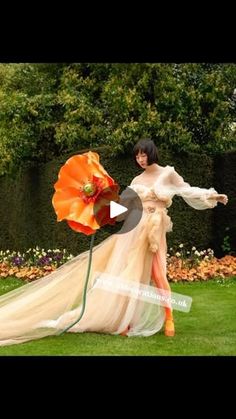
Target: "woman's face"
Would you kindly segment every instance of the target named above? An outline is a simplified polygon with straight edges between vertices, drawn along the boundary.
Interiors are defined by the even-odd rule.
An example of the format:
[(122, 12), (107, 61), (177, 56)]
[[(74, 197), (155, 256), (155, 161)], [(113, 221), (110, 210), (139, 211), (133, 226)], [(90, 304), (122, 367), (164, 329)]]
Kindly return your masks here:
[(141, 151), (140, 150), (136, 156), (136, 160), (139, 165), (144, 169), (147, 167), (148, 163), (148, 158), (146, 153)]

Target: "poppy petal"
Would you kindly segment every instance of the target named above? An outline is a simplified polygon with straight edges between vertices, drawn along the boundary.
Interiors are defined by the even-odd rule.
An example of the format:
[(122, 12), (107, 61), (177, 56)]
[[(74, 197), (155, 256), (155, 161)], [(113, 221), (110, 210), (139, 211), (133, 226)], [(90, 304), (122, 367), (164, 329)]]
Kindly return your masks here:
[(74, 231), (86, 234), (86, 235), (90, 235), (95, 233), (96, 231), (87, 226), (85, 226), (82, 224), (75, 222), (76, 221), (67, 220), (68, 225), (69, 225)]
[(57, 220), (60, 221), (68, 217), (71, 211), (71, 207), (73, 203), (82, 201), (79, 195), (78, 194), (78, 190), (74, 188), (67, 188), (63, 190), (59, 190), (55, 192), (52, 199), (52, 203), (55, 211), (57, 215)]
[(84, 203), (83, 200), (77, 201), (79, 200), (75, 200), (72, 204), (70, 209), (70, 213), (66, 218), (69, 220), (73, 220), (82, 224), (86, 226), (89, 226), (94, 229), (100, 228), (94, 216), (94, 204), (91, 202), (87, 204)]

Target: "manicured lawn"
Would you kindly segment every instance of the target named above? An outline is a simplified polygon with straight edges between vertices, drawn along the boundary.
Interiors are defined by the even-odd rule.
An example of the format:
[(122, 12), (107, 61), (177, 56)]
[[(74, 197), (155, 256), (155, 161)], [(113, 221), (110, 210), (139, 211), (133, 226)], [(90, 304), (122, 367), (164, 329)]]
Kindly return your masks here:
[[(166, 338), (162, 332), (150, 337), (136, 337), (131, 338), (94, 333), (73, 334), (69, 333), (61, 336), (50, 337), (17, 345), (0, 347), (0, 355), (236, 355), (236, 276), (224, 281), (220, 279), (211, 280), (206, 282), (182, 283), (171, 284), (172, 291), (192, 297), (192, 306), (189, 313), (174, 311), (176, 334), (175, 338)], [(21, 280), (8, 278), (0, 280), (0, 293), (2, 294), (22, 284)]]

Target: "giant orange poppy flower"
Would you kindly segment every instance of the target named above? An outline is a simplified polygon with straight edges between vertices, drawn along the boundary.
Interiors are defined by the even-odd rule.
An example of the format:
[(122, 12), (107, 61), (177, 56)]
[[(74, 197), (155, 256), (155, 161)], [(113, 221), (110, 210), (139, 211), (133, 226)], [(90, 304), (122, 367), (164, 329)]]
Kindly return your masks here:
[(68, 159), (61, 168), (58, 175), (58, 181), (54, 184), (55, 191), (52, 201), (53, 206), (57, 216), (57, 221), (66, 220), (68, 224), (73, 230), (89, 235), (93, 234), (102, 226), (106, 224), (115, 224), (115, 219), (110, 219), (110, 213), (109, 204), (111, 200), (115, 201), (119, 200), (118, 192), (120, 188), (118, 184), (110, 177), (99, 161), (99, 155), (94, 152), (90, 151), (86, 153), (76, 155)]

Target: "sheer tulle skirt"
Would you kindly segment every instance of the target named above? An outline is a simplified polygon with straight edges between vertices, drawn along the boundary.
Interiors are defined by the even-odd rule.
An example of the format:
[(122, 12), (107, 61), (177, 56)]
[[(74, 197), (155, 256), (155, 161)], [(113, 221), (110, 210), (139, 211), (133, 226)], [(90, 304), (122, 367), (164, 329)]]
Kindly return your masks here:
[[(121, 234), (131, 220), (132, 212), (127, 217), (119, 233), (112, 235), (93, 248), (91, 271), (89, 278), (86, 300), (86, 307), (82, 319), (69, 330), (69, 332), (95, 332), (115, 334), (119, 334), (129, 326), (128, 336), (148, 336), (157, 332), (162, 328), (165, 318), (165, 311), (162, 306), (138, 299), (131, 296), (95, 287), (97, 272), (104, 273), (117, 281), (132, 281), (138, 286), (142, 284), (150, 285), (154, 282), (159, 288), (170, 289), (166, 276), (166, 232), (172, 230), (172, 223), (166, 209), (158, 209), (151, 213), (144, 211), (138, 225), (131, 231)], [(83, 290), (87, 272), (89, 251), (85, 251), (68, 262), (49, 275), (10, 292), (0, 297), (0, 345), (10, 345), (44, 337), (59, 334), (79, 318), (82, 306)], [(155, 270), (153, 270), (153, 258), (155, 258)]]

